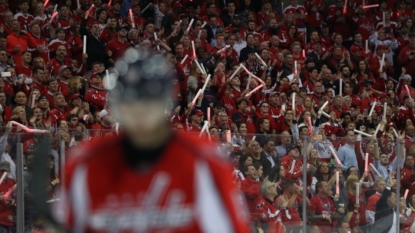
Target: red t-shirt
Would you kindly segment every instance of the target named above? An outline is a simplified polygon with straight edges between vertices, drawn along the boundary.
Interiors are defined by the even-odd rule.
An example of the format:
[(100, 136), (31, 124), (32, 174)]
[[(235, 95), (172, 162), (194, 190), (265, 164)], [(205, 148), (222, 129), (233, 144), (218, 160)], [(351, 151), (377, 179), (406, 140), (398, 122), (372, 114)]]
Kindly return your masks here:
[[(335, 212), (335, 207), (333, 201), (329, 198), (318, 197), (320, 195), (316, 195), (310, 199), (310, 201), (311, 205), (307, 207), (309, 211), (313, 211), (316, 215), (330, 215)], [(314, 223), (320, 228), (321, 232), (331, 232), (331, 224), (328, 220), (324, 219), (312, 223)]]
[(19, 64), (17, 64), (15, 68), (16, 74), (18, 76), (22, 74), (26, 75), (27, 77), (31, 77), (32, 75), (32, 71), (33, 67), (29, 65), (30, 66), (25, 66), (21, 63)]
[(111, 51), (112, 53), (112, 54), (111, 58), (115, 61), (116, 61), (123, 55), (126, 48), (130, 43), (126, 40), (122, 43), (120, 43), (118, 39), (117, 39), (109, 42), (106, 48), (106, 52)]
[[(358, 197), (359, 197), (359, 207), (357, 211), (360, 213), (359, 216), (359, 224), (366, 224), (367, 220), (366, 219), (366, 213), (365, 215), (366, 208), (366, 204), (367, 204), (365, 199), (364, 194), (366, 190), (362, 190), (362, 191)], [(353, 212), (355, 209), (354, 205), (356, 204), (356, 194), (353, 194), (349, 192), (347, 192), (347, 196), (349, 200), (349, 212)], [(357, 216), (355, 215), (353, 215), (351, 219), (352, 220), (348, 222), (351, 224), (349, 225), (354, 227), (355, 225)]]

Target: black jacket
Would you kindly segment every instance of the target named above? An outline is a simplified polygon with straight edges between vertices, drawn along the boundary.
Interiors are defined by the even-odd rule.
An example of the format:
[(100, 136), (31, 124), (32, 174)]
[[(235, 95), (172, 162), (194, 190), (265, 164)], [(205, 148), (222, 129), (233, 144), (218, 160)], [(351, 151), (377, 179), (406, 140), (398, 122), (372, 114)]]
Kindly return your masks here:
[(281, 69), (283, 72), (282, 76), (280, 77), (286, 77), (292, 74), (293, 74), (293, 69), (289, 67), (287, 67), (285, 63), (284, 63), (281, 68)]
[(222, 16), (222, 20), (225, 28), (226, 27), (227, 27), (232, 24), (233, 16), (230, 15), (226, 13), (227, 14), (223, 14)]
[(327, 58), (324, 60), (322, 59), (323, 55), (318, 55), (313, 52), (312, 52), (308, 54), (307, 53), (307, 57), (311, 58), (314, 62), (316, 67), (320, 69), (324, 64), (327, 64)]
[(258, 160), (257, 160), (254, 158), (255, 161), (260, 162), (263, 168), (263, 177), (269, 176), (271, 169), (271, 163), (267, 158), (264, 152), (262, 151), (260, 155), (260, 159)]
[(381, 233), (388, 233), (391, 228), (392, 227), (396, 227), (391, 224), (393, 224), (394, 212), (394, 208), (389, 205), (387, 201), (389, 196), (391, 195), (391, 191), (387, 189), (386, 188), (383, 192), (381, 197), (376, 204), (375, 223), (372, 232)]
[(106, 52), (105, 47), (106, 45), (104, 41), (100, 40), (93, 36), (87, 31), (86, 26), (87, 21), (84, 17), (80, 26), (80, 32), (82, 36), (86, 35), (87, 37), (87, 44), (86, 53), (88, 54), (87, 63), (88, 67), (86, 68), (90, 69), (93, 62), (96, 62), (103, 63), (107, 62), (109, 58)]
[[(206, 40), (209, 42), (207, 43), (211, 43), (212, 41), (215, 37), (215, 33), (213, 31), (212, 27), (209, 25), (207, 25), (203, 28), (207, 30), (207, 36)], [(216, 29), (217, 30), (219, 27), (216, 28)]]
[(247, 60), (248, 58), (248, 54), (250, 50), (255, 48), (256, 47), (251, 47), (248, 45), (240, 51), (239, 62), (243, 62)]

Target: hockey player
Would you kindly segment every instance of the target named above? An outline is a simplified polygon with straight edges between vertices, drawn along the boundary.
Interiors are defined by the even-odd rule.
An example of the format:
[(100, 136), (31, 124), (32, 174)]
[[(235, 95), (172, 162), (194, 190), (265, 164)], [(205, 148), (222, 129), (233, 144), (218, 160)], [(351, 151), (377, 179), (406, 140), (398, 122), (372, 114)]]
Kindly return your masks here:
[(144, 50), (127, 49), (124, 57), (116, 62), (115, 68), (116, 79), (113, 74), (104, 82), (109, 86), (113, 83), (110, 95), (112, 113), (126, 131), (115, 138), (106, 138), (85, 146), (67, 166), (65, 184), (62, 190), (61, 201), (56, 209), (61, 223), (73, 232), (166, 232), (184, 232), (241, 233), (248, 232), (247, 217), (240, 214), (247, 210), (237, 202), (237, 190), (232, 181), (230, 164), (221, 160), (216, 151), (209, 142), (196, 138), (192, 135), (174, 133), (165, 118), (165, 107), (173, 86), (172, 69), (161, 55), (154, 55)]

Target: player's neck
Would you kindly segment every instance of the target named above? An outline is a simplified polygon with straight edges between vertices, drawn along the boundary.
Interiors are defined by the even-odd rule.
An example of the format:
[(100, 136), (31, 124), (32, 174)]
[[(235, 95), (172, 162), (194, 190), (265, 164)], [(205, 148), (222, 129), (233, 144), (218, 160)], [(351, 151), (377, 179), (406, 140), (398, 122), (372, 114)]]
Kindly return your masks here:
[(159, 128), (153, 133), (138, 134), (130, 137), (129, 139), (133, 146), (144, 149), (151, 149), (159, 147), (166, 143), (171, 136), (172, 132), (168, 127), (163, 124), (161, 124)]
[[(150, 144), (150, 143), (145, 144), (144, 145), (142, 141), (138, 142), (132, 137), (125, 138), (124, 142), (125, 148), (125, 157), (128, 164), (135, 169), (140, 172), (144, 172), (148, 170), (151, 166), (161, 158), (168, 145), (168, 141), (171, 137), (171, 134), (167, 135), (168, 137), (163, 139), (159, 132), (157, 135), (157, 143)], [(150, 134), (145, 134), (148, 136)]]

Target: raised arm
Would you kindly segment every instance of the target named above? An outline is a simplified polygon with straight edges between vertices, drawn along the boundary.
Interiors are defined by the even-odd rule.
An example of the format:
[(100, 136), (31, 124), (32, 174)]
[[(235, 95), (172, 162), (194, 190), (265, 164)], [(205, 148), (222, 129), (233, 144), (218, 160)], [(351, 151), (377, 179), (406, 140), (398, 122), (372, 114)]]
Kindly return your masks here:
[(87, 18), (83, 18), (81, 23), (80, 25), (80, 29), (79, 29), (82, 36), (87, 35), (88, 35), (88, 32), (86, 28), (87, 20)]
[(374, 158), (378, 160), (380, 156), (379, 151), (378, 142), (376, 136), (377, 135), (372, 135), (372, 139), (374, 146)]

